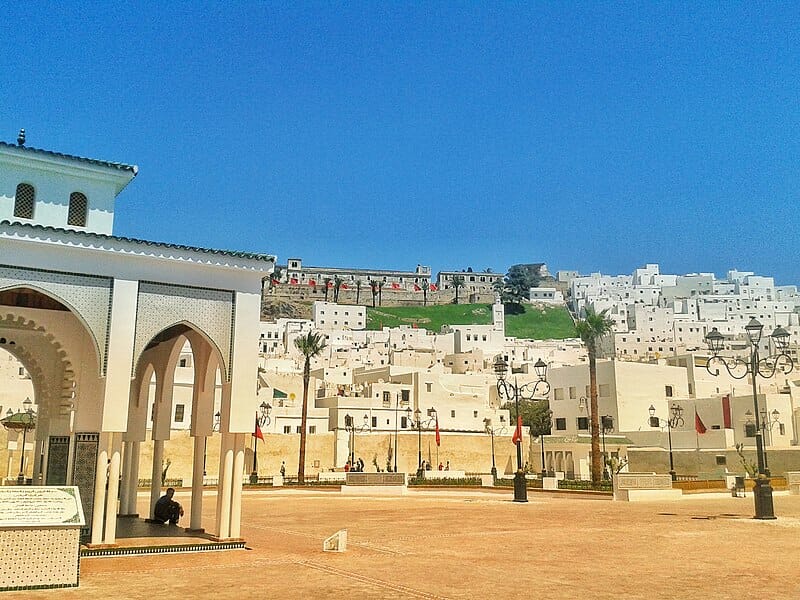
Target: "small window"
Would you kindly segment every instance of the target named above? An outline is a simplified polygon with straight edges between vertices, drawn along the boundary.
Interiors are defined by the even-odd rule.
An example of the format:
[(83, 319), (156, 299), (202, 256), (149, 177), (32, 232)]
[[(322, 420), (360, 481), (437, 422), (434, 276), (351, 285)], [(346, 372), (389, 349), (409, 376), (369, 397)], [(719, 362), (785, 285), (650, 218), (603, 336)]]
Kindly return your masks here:
[(390, 402), (391, 400), (391, 396), (389, 391), (383, 391), (383, 402)]
[(179, 366), (182, 367), (186, 367), (187, 365), (187, 359), (185, 358), (181, 358), (179, 361)]
[(569, 387), (569, 398), (571, 399), (575, 399), (577, 398), (577, 394), (576, 387), (572, 386), (573, 387)]
[(69, 205), (68, 218), (67, 222), (69, 226), (85, 227), (87, 220), (87, 211), (88, 203), (85, 195), (79, 192), (74, 192), (70, 194)]
[(665, 393), (666, 397), (673, 397), (673, 386), (671, 385), (666, 385), (665, 388)]
[(610, 397), (610, 386), (607, 384), (601, 384), (597, 387), (599, 387), (599, 396), (602, 397)]
[(556, 429), (559, 430), (566, 430), (566, 418), (556, 418), (555, 421)]
[(785, 434), (785, 424), (783, 423), (779, 423), (779, 435), (784, 436)]
[(316, 427), (315, 425), (311, 425), (310, 427), (309, 425), (309, 433), (311, 434), (315, 434), (316, 432)]
[(283, 428), (283, 433), (286, 434), (290, 434), (291, 432), (291, 426), (287, 425), (286, 424)]
[(29, 184), (22, 183), (17, 185), (16, 190), (14, 208), (14, 217), (28, 219), (32, 219), (34, 214), (35, 196), (35, 192), (33, 186)]
[(451, 410), (450, 413), (451, 414), (451, 418), (455, 418), (456, 414), (455, 410)]
[(403, 416), (405, 417), (401, 417), (401, 423), (400, 427), (404, 429), (408, 427), (408, 421), (407, 417)]
[(175, 414), (174, 421), (177, 423), (181, 423), (184, 421), (185, 405), (181, 404), (176, 404), (175, 409)]
[(371, 427), (373, 428), (377, 428), (377, 417), (373, 416), (371, 419)]
[(585, 431), (589, 429), (589, 418), (587, 417), (577, 417), (577, 426), (578, 430)]
[(478, 411), (476, 410), (472, 412), (474, 413), (473, 414), (474, 418), (478, 418)]
[(430, 382), (426, 382), (426, 391), (427, 393), (431, 393), (432, 391), (432, 383)]
[(299, 434), (300, 434), (302, 430), (301, 426), (297, 425), (299, 426), (296, 426), (296, 433)]
[(404, 390), (401, 390), (401, 402), (406, 403), (408, 403), (410, 399), (410, 390), (406, 389), (402, 389)]
[(558, 401), (563, 400), (564, 400), (564, 389), (562, 388), (558, 388), (554, 389), (554, 400)]

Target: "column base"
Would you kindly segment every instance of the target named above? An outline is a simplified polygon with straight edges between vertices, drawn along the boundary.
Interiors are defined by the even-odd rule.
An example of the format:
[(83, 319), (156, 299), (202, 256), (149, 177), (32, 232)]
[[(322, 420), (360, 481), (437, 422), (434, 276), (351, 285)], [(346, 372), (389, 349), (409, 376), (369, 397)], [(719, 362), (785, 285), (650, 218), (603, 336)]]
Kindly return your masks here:
[(525, 476), (522, 470), (518, 470), (515, 475), (514, 480), (514, 496), (513, 501), (523, 503), (528, 502), (526, 482)]
[(195, 533), (202, 534), (206, 533), (204, 528), (199, 528), (195, 529), (191, 528), (186, 528), (183, 530), (187, 533)]
[(208, 538), (214, 542), (245, 542), (244, 538), (240, 538), (226, 537), (224, 538), (212, 535)]
[(100, 543), (96, 544), (92, 543), (89, 543), (84, 546), (89, 549), (111, 549), (120, 547), (118, 543), (110, 543), (112, 544)]

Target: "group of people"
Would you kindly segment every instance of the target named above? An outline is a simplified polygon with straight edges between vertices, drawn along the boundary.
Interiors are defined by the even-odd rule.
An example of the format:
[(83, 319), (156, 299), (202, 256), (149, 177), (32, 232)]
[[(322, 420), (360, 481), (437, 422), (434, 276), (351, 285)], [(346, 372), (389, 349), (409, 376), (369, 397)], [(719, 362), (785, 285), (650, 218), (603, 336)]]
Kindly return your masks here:
[(344, 468), (345, 472), (363, 472), (365, 464), (363, 460), (359, 457), (353, 464), (349, 459), (346, 463)]
[[(438, 468), (439, 471), (450, 471), (450, 465), (449, 460), (444, 464), (441, 462), (439, 463)], [(430, 462), (423, 459), (421, 466), (422, 469), (428, 471), (432, 470), (432, 466)]]

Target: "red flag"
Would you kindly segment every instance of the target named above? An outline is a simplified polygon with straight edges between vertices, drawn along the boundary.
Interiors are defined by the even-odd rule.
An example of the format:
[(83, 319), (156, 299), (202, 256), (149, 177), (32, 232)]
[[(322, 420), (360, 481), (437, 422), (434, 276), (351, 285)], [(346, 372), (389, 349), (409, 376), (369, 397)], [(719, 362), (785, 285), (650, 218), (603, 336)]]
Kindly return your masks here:
[(333, 288), (334, 286), (333, 282), (331, 281), (330, 280), (327, 284), (328, 289), (329, 288)]
[(264, 442), (264, 438), (258, 422), (258, 415), (256, 412), (255, 421), (255, 427), (252, 436), (262, 440)]
[(522, 441), (522, 420), (521, 415), (518, 415), (517, 424), (515, 431), (512, 438), (512, 443), (516, 444)]
[(421, 287), (419, 285), (415, 284), (414, 285), (413, 287), (414, 291), (421, 291)]
[(430, 284), (429, 288), (431, 292), (432, 291), (437, 291), (437, 286), (434, 284)]
[(723, 423), (723, 427), (727, 429), (732, 428), (732, 423), (730, 401), (730, 395), (726, 395), (722, 397)]
[(391, 286), (391, 288), (397, 290), (401, 289), (400, 285), (397, 283), (392, 283)]
[(344, 283), (341, 284), (341, 289), (346, 289), (344, 290), (348, 289), (348, 285)]
[(308, 282), (308, 285), (314, 287), (312, 286), (316, 286), (316, 281), (314, 279), (310, 279)]
[(695, 409), (695, 428), (698, 434), (702, 434), (706, 433), (707, 429), (703, 422)]
[(278, 285), (280, 283), (279, 280), (273, 278), (272, 281), (271, 279), (273, 285)]
[(441, 442), (439, 426), (438, 421), (438, 416), (437, 414), (436, 421), (436, 428), (435, 432), (436, 444), (438, 446), (440, 446)]
[(298, 285), (298, 279), (294, 278), (291, 278), (290, 280), (290, 284), (293, 285)]

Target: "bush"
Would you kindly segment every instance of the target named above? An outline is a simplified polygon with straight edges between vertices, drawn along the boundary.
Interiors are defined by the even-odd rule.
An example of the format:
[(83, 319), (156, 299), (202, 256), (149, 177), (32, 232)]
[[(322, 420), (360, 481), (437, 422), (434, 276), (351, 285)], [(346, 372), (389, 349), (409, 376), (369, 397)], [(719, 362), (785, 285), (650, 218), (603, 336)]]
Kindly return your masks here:
[(558, 480), (558, 488), (568, 490), (602, 491), (611, 492), (612, 491), (612, 484), (610, 480), (604, 480), (596, 485), (589, 480), (565, 480)]
[(470, 477), (454, 479), (450, 479), (440, 478), (430, 479), (413, 477), (408, 479), (408, 486), (415, 486), (425, 485), (430, 486), (451, 486), (455, 487), (476, 486), (481, 486), (481, 479), (478, 477)]

